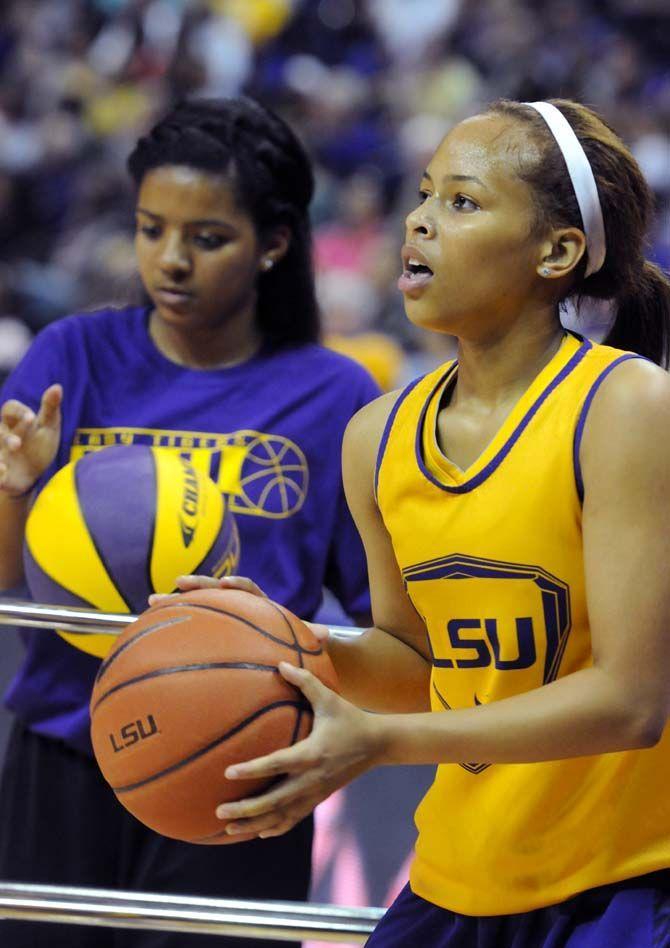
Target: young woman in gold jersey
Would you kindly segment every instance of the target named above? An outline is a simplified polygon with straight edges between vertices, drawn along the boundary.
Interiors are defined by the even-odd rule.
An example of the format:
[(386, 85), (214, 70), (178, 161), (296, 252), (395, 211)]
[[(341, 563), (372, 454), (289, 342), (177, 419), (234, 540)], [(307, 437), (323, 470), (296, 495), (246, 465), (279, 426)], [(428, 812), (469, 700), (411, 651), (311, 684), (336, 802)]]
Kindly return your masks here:
[[(670, 945), (670, 737), (665, 728), (670, 702), (670, 380), (661, 367), (668, 355), (670, 285), (660, 270), (643, 259), (643, 242), (653, 199), (634, 159), (613, 131), (590, 110), (574, 102), (500, 103), (450, 130), (422, 175), (419, 206), (408, 216), (400, 287), (413, 323), (458, 337), (458, 360), (367, 406), (351, 421), (343, 452), (348, 499), (367, 551), (375, 626), (355, 641), (331, 640), (328, 646), (342, 684), (342, 696), (331, 693), (304, 670), (282, 664), (280, 671), (312, 701), (316, 722), (311, 736), (293, 748), (229, 768), (228, 777), (282, 777), (262, 796), (218, 808), (232, 839), (283, 834), (333, 790), (370, 767), (385, 764), (436, 763), (436, 780), (417, 810), (418, 843), (409, 883), (368, 942), (376, 948), (585, 948), (647, 948)], [(571, 296), (613, 300), (615, 317), (606, 345), (599, 346), (563, 329), (559, 305)], [(184, 578), (183, 588), (206, 583), (202, 578)]]

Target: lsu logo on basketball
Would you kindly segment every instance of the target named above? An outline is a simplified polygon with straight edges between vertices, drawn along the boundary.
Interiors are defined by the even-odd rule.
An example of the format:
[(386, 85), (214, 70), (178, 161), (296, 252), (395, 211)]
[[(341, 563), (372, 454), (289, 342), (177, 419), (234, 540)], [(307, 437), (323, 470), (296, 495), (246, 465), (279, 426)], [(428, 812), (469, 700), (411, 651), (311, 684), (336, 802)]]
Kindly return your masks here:
[(153, 714), (148, 714), (146, 720), (138, 719), (135, 721), (127, 723), (120, 728), (117, 734), (112, 733), (108, 735), (115, 753), (117, 753), (132, 746), (142, 740), (147, 739), (154, 735), (159, 733), (158, 727)]
[(183, 491), (179, 521), (181, 534), (185, 548), (189, 547), (195, 534), (198, 519), (199, 499), (199, 486), (196, 471), (186, 458), (180, 455), (180, 461), (182, 465), (184, 476)]

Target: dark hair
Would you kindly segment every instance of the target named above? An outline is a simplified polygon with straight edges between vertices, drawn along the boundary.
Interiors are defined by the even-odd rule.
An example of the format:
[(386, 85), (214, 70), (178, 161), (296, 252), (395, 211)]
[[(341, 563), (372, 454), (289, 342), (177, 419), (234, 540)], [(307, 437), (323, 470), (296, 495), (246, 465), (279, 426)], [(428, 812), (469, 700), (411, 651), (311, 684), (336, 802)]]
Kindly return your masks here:
[(238, 205), (249, 214), (260, 238), (279, 225), (286, 225), (291, 231), (290, 246), (284, 256), (271, 270), (260, 274), (258, 284), (257, 325), (265, 340), (277, 346), (316, 341), (319, 335), (319, 321), (311, 259), (311, 234), (308, 211), (314, 185), (310, 162), (300, 142), (285, 122), (270, 110), (248, 96), (231, 99), (193, 99), (179, 104), (138, 141), (127, 162), (129, 172), (138, 187), (147, 172), (160, 166), (179, 165), (224, 175), (233, 189)]
[[(561, 111), (570, 124), (586, 153), (596, 181), (604, 220), (607, 252), (602, 268), (585, 279), (586, 253), (575, 272), (575, 278), (566, 297), (614, 300), (616, 305), (614, 321), (605, 340), (606, 344), (635, 351), (661, 365), (667, 365), (670, 352), (670, 281), (660, 268), (644, 259), (645, 240), (654, 204), (654, 197), (635, 159), (616, 133), (591, 109), (574, 101), (554, 99), (548, 101)], [(534, 161), (521, 155), (519, 175), (534, 189), (538, 228), (569, 226), (584, 228), (581, 215), (562, 154), (548, 126), (536, 110), (519, 102), (500, 100), (489, 107), (490, 112), (510, 116), (527, 124), (540, 151), (540, 161)]]

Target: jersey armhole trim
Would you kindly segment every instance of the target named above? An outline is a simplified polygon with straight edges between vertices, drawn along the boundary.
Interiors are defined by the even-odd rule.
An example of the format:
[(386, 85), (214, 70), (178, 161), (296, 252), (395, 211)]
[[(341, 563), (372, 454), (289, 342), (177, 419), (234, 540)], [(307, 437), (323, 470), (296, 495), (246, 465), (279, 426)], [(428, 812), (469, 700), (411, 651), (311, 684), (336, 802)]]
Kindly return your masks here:
[(644, 357), (633, 353), (620, 356), (603, 369), (592, 384), (582, 405), (575, 430), (573, 442), (573, 462), (576, 486), (580, 504), (584, 501), (584, 487), (580, 459), (580, 449), (585, 425), (592, 402), (600, 386), (615, 367), (624, 362), (635, 359), (646, 361)]
[(392, 427), (400, 407), (403, 402), (413, 389), (422, 381), (425, 376), (419, 376), (406, 386), (398, 397), (390, 412), (385, 424), (377, 453), (374, 478), (374, 496), (375, 502), (378, 506), (378, 490), (380, 470), (381, 466)]

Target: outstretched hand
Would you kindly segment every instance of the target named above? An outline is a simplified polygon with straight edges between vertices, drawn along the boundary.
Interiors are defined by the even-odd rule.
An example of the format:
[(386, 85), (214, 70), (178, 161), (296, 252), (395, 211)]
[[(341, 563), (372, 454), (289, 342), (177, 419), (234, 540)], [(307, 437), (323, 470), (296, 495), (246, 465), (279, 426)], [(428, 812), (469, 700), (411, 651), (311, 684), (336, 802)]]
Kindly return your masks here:
[(248, 799), (223, 804), (215, 811), (220, 819), (229, 821), (225, 827), (231, 842), (244, 841), (257, 836), (264, 838), (285, 834), (333, 792), (381, 761), (382, 743), (378, 716), (357, 708), (326, 687), (309, 671), (281, 661), (279, 671), (286, 680), (299, 689), (312, 705), (314, 716), (313, 728), (309, 736), (293, 746), (250, 761), (229, 766), (224, 773), (229, 780), (285, 777), (265, 793)]
[(0, 491), (15, 497), (28, 493), (56, 456), (61, 434), (61, 406), (63, 394), (61, 385), (55, 384), (45, 390), (37, 413), (20, 401), (12, 399), (4, 403), (0, 410)]

